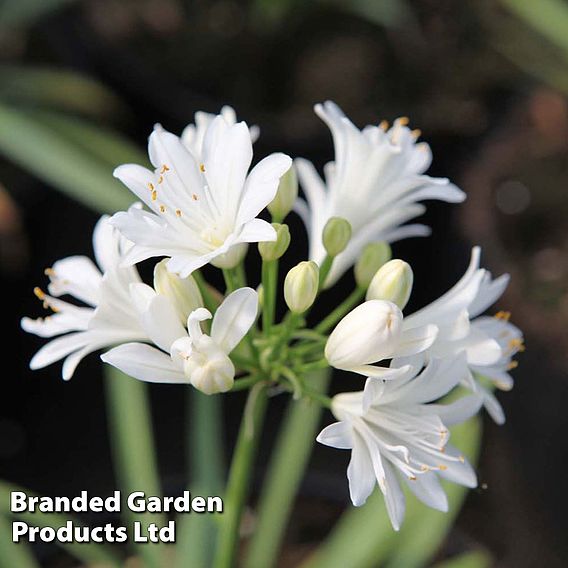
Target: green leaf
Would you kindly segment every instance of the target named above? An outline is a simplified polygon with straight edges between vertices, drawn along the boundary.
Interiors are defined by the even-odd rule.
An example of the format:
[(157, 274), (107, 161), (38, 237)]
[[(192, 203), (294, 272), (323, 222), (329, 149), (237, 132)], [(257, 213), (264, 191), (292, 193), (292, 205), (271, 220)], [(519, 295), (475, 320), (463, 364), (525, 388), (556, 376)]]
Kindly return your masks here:
[[(35, 175), (40, 179), (85, 205), (101, 212), (111, 212), (128, 208), (133, 200), (129, 191), (122, 184), (112, 177), (113, 164), (117, 164), (120, 154), (116, 148), (124, 148), (124, 154), (131, 154), (130, 146), (119, 137), (94, 125), (54, 114), (48, 115), (38, 115), (32, 112), (26, 112), (0, 104), (0, 153)], [(87, 150), (76, 142), (82, 133), (85, 137), (85, 146), (92, 140), (93, 146)], [(111, 160), (111, 150), (115, 152), (115, 159)], [(102, 154), (107, 157), (106, 162), (101, 158)], [(49, 124), (41, 122), (46, 119)]]
[[(4, 481), (0, 481), (0, 518), (3, 522), (5, 518), (12, 517), (36, 527), (51, 527), (55, 529), (65, 525), (68, 520), (72, 521), (75, 526), (86, 526), (68, 513), (43, 513), (39, 511), (33, 512), (11, 513), (10, 508), (10, 493), (14, 491), (22, 491), (28, 495), (36, 495), (35, 493)], [(95, 564), (99, 566), (119, 567), (122, 563), (108, 547), (100, 543), (56, 543), (72, 555), (86, 564)], [(8, 562), (5, 566), (15, 566), (23, 568), (36, 566), (35, 561), (28, 565), (21, 562)], [(4, 537), (0, 540), (6, 547), (0, 549), (0, 559), (8, 558), (5, 554), (5, 549), (9, 548), (6, 544), (10, 539)], [(12, 533), (9, 527), (7, 531), (0, 527), (0, 533), (6, 535)], [(25, 554), (23, 546), (21, 553), (23, 558)], [(20, 548), (20, 544), (16, 545), (10, 543), (17, 548)]]
[(20, 106), (29, 106), (74, 112), (93, 117), (103, 117), (121, 115), (129, 111), (116, 95), (96, 81), (73, 71), (45, 68), (34, 68), (11, 65), (0, 65), (0, 100)]

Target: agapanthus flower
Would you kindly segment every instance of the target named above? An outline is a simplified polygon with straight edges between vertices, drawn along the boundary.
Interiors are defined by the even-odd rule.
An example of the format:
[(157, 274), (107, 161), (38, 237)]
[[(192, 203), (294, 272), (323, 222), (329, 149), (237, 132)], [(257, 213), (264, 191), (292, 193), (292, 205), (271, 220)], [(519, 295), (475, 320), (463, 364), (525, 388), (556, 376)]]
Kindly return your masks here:
[[(34, 292), (46, 307), (54, 311), (53, 315), (37, 319), (23, 318), (20, 324), (25, 331), (47, 338), (56, 337), (41, 348), (30, 361), (30, 369), (42, 368), (64, 358), (62, 378), (69, 381), (81, 359), (93, 351), (127, 341), (144, 340), (146, 335), (140, 323), (138, 314), (130, 298), (129, 288), (131, 284), (141, 282), (137, 270), (133, 267), (121, 267), (122, 260), (130, 245), (109, 222), (109, 217), (103, 216), (96, 225), (93, 236), (93, 247), (98, 266), (87, 256), (73, 256), (57, 261), (46, 272), (50, 279), (47, 294), (37, 287)], [(67, 295), (78, 301), (80, 306), (59, 298)]]
[(101, 356), (102, 360), (116, 367), (131, 376), (142, 381), (164, 383), (189, 383), (206, 394), (224, 392), (232, 388), (236, 369), (228, 356), (243, 338), (255, 321), (258, 308), (258, 294), (250, 288), (241, 288), (230, 294), (217, 309), (213, 317), (210, 334), (203, 333), (200, 323), (211, 318), (212, 314), (203, 307), (191, 312), (187, 321), (187, 329), (180, 323), (177, 311), (168, 297), (156, 293), (150, 286), (139, 284), (131, 287), (131, 295), (140, 312), (143, 326), (150, 340), (154, 345), (136, 342), (119, 345)]
[(463, 397), (449, 404), (429, 404), (450, 392), (463, 379), (464, 365), (456, 360), (432, 360), (422, 372), (411, 369), (396, 380), (384, 382), (369, 378), (363, 391), (336, 395), (332, 402), (332, 412), (339, 421), (326, 427), (317, 438), (318, 442), (335, 448), (351, 450), (351, 458), (347, 472), (351, 500), (355, 506), (363, 505), (377, 484), (383, 494), (388, 514), (394, 529), (399, 530), (405, 514), (405, 497), (400, 485), (402, 479), (414, 495), (428, 506), (446, 512), (449, 504), (439, 481), (439, 476), (467, 487), (475, 487), (477, 483), (475, 473), (470, 465), (457, 449), (448, 444), (449, 436), (448, 427), (467, 419), (476, 413), (480, 405), (480, 398), (473, 395)]
[(411, 357), (406, 357), (393, 361), (394, 366), (409, 364), (420, 367), (430, 358), (452, 357), (463, 351), (466, 355), (465, 361), (470, 373), (465, 383), (482, 397), (486, 409), (497, 423), (502, 423), (506, 420), (503, 410), (494, 394), (478, 378), (482, 376), (490, 380), (496, 388), (503, 390), (511, 390), (514, 381), (508, 371), (516, 367), (516, 362), (512, 360), (513, 356), (524, 349), (522, 332), (508, 321), (510, 313), (498, 312), (495, 318), (480, 315), (499, 299), (508, 285), (509, 276), (505, 274), (493, 280), (488, 270), (479, 268), (480, 258), (480, 249), (476, 246), (472, 251), (471, 261), (463, 277), (447, 292), (435, 301), (414, 313), (404, 317), (405, 325), (419, 328), (427, 323), (436, 325), (439, 330), (437, 338), (428, 349)]
[(392, 380), (408, 370), (404, 365), (389, 368), (373, 365), (386, 359), (407, 357), (421, 353), (430, 347), (435, 340), (438, 332), (436, 325), (429, 324), (411, 327), (407, 326), (401, 311), (396, 304), (383, 300), (371, 300), (363, 303), (347, 314), (337, 325), (328, 338), (325, 348), (325, 356), (329, 364), (336, 368), (350, 371), (372, 377)]
[(464, 201), (465, 194), (445, 178), (434, 178), (423, 174), (431, 164), (432, 156), (428, 144), (416, 141), (420, 132), (409, 130), (406, 118), (398, 118), (390, 129), (384, 122), (377, 126), (369, 125), (360, 130), (347, 118), (336, 104), (330, 101), (315, 106), (315, 112), (331, 129), (336, 159), (325, 166), (325, 182), (321, 179), (312, 163), (300, 158), (295, 163), (301, 185), (307, 200), (299, 199), (295, 208), (304, 221), (309, 234), (311, 260), (321, 264), (326, 254), (322, 241), (322, 232), (327, 221), (334, 216), (343, 217), (350, 222), (354, 234), (346, 250), (335, 258), (326, 285), (331, 285), (354, 263), (365, 245), (374, 241), (393, 242), (407, 237), (429, 235), (429, 228), (421, 224), (403, 225), (408, 221), (424, 213), (426, 207), (419, 201), (435, 199), (454, 203)]
[(167, 256), (169, 270), (184, 277), (209, 262), (220, 267), (232, 267), (239, 261), (246, 243), (275, 240), (276, 236), (271, 224), (256, 217), (275, 197), (280, 177), (291, 167), (291, 158), (278, 152), (263, 159), (248, 173), (252, 158), (252, 144), (248, 126), (243, 122), (233, 124), (220, 114), (212, 120), (203, 137), (200, 161), (184, 144), (180, 138), (157, 126), (149, 140), (149, 155), (153, 170), (132, 164), (119, 166), (114, 173), (149, 209), (131, 208), (126, 212), (119, 212), (112, 217), (112, 222), (134, 245), (123, 262), (132, 264), (152, 257)]

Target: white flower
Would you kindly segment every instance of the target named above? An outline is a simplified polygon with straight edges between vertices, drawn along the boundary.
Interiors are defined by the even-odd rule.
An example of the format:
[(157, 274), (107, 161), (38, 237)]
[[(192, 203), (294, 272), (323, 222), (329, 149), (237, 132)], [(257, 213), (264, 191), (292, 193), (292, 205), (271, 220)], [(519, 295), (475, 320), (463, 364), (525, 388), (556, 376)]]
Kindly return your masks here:
[(368, 125), (361, 131), (346, 117), (338, 106), (329, 101), (315, 106), (315, 111), (331, 130), (335, 151), (335, 161), (325, 165), (325, 184), (311, 162), (302, 159), (296, 160), (298, 175), (307, 200), (298, 200), (296, 207), (308, 230), (310, 243), (310, 259), (320, 264), (326, 256), (322, 241), (323, 229), (328, 219), (334, 216), (344, 217), (352, 224), (353, 236), (346, 250), (335, 259), (326, 284), (331, 285), (354, 263), (365, 245), (374, 241), (393, 241), (412, 236), (423, 236), (429, 234), (429, 229), (422, 224), (400, 225), (424, 213), (425, 206), (417, 202), (429, 199), (437, 199), (449, 202), (461, 202), (465, 197), (464, 193), (446, 179), (424, 175), (432, 160), (430, 148), (426, 143), (416, 143), (417, 133), (406, 127), (407, 119), (398, 119), (391, 128)]
[(392, 302), (381, 300), (369, 300), (354, 309), (339, 322), (329, 337), (325, 349), (325, 356), (329, 364), (336, 368), (351, 371), (368, 376), (386, 379), (395, 378), (407, 371), (407, 367), (391, 368), (378, 367), (371, 364), (395, 357), (404, 357), (420, 353), (430, 347), (435, 340), (438, 331), (436, 325), (426, 325), (406, 330), (401, 310)]
[[(207, 130), (217, 115), (201, 111), (197, 111), (194, 116), (195, 124), (189, 124), (183, 131), (181, 135), (181, 139), (186, 148), (193, 154), (196, 159), (200, 160), (201, 158), (204, 138)], [(231, 107), (226, 105), (221, 108), (220, 114), (228, 124), (235, 125), (237, 122), (236, 111)], [(253, 143), (259, 138), (259, 128), (256, 126), (251, 126), (249, 129), (250, 138)]]
[(248, 128), (244, 122), (232, 124), (220, 115), (215, 118), (208, 127), (202, 143), (201, 162), (185, 147), (180, 138), (160, 128), (155, 129), (149, 140), (149, 154), (154, 170), (131, 164), (118, 167), (113, 174), (149, 207), (150, 212), (135, 208), (114, 215), (111, 222), (134, 244), (124, 262), (132, 264), (151, 257), (162, 256), (170, 257), (167, 269), (184, 277), (209, 262), (221, 267), (232, 267), (240, 258), (248, 242), (273, 241), (277, 235), (270, 224), (256, 217), (275, 196), (280, 178), (290, 167), (291, 159), (283, 154), (273, 154), (264, 159), (247, 174), (252, 160), (252, 144)]
[[(141, 282), (137, 271), (134, 267), (120, 267), (122, 258), (129, 245), (110, 224), (107, 216), (103, 216), (96, 225), (93, 236), (93, 245), (98, 267), (86, 256), (73, 256), (58, 261), (45, 273), (50, 277), (49, 296), (36, 287), (35, 294), (44, 302), (44, 306), (53, 310), (53, 315), (33, 320), (24, 316), (21, 322), (22, 329), (42, 337), (57, 337), (41, 348), (30, 361), (30, 369), (39, 369), (65, 358), (62, 371), (62, 378), (69, 381), (81, 359), (95, 350), (126, 341), (146, 339), (146, 335), (140, 324), (137, 312), (130, 299), (129, 284)], [(87, 305), (80, 306), (58, 299), (66, 294)]]
[(171, 383), (189, 383), (206, 394), (225, 392), (231, 388), (234, 381), (235, 369), (228, 355), (244, 337), (256, 319), (258, 307), (258, 295), (252, 288), (241, 288), (230, 294), (217, 309), (213, 318), (210, 335), (203, 333), (199, 322), (212, 318), (211, 313), (206, 308), (199, 308), (189, 315), (186, 330), (180, 322), (176, 310), (168, 298), (158, 294), (149, 286), (139, 284), (132, 286), (131, 293), (140, 310), (144, 329), (156, 347), (141, 343), (130, 343), (118, 346), (101, 356), (102, 360), (118, 368), (132, 377), (148, 382)]
[(393, 361), (393, 366), (408, 364), (420, 366), (431, 357), (452, 357), (461, 352), (465, 352), (467, 365), (472, 374), (465, 383), (482, 397), (487, 410), (495, 421), (500, 424), (505, 421), (503, 409), (491, 391), (474, 377), (479, 374), (491, 380), (496, 387), (502, 390), (510, 390), (513, 385), (513, 380), (508, 371), (517, 365), (511, 358), (518, 352), (524, 350), (522, 332), (508, 321), (509, 316), (508, 312), (499, 312), (495, 318), (479, 316), (502, 295), (509, 282), (509, 276), (505, 274), (493, 280), (489, 272), (479, 268), (480, 248), (476, 246), (472, 251), (470, 264), (466, 272), (456, 285), (438, 299), (416, 312), (405, 317), (405, 325), (410, 328), (423, 326), (427, 323), (436, 325), (439, 331), (436, 341), (426, 350), (418, 355)]
[(385, 382), (369, 378), (362, 392), (339, 394), (333, 398), (332, 412), (339, 421), (325, 428), (317, 438), (318, 442), (336, 448), (353, 450), (347, 473), (351, 498), (355, 506), (363, 505), (378, 483), (384, 496), (387, 509), (393, 528), (398, 531), (404, 518), (405, 500), (399, 479), (403, 479), (415, 496), (429, 506), (447, 512), (447, 498), (439, 482), (438, 476), (468, 487), (476, 487), (476, 476), (471, 466), (455, 448), (448, 444), (449, 434), (447, 427), (465, 420), (476, 413), (480, 405), (479, 396), (465, 396), (450, 404), (427, 404), (445, 395), (458, 384), (463, 375), (463, 364), (458, 360), (433, 360), (417, 377), (415, 371), (410, 371), (397, 380)]

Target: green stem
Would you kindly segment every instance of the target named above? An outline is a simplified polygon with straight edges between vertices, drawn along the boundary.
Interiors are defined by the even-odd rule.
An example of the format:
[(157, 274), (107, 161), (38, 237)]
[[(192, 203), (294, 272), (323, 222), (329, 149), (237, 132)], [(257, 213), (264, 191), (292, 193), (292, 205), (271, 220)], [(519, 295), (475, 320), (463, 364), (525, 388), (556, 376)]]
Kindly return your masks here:
[(225, 496), (224, 511), (222, 519), (220, 536), (213, 565), (214, 568), (231, 568), (235, 566), (239, 539), (239, 531), (242, 512), (247, 497), (253, 461), (259, 440), (267, 404), (267, 395), (265, 385), (258, 383), (249, 393), (234, 452)]
[(223, 269), (222, 271), (225, 282), (226, 288), (226, 295), (232, 292), (238, 288), (238, 285), (236, 281), (235, 276), (233, 269)]
[[(161, 492), (156, 466), (150, 407), (146, 383), (128, 377), (113, 367), (105, 366), (105, 382), (107, 398), (107, 409), (111, 443), (113, 451), (113, 462), (123, 497), (135, 491), (144, 491), (146, 495), (159, 496)], [(153, 568), (161, 567), (163, 544), (146, 543), (139, 546), (138, 550), (146, 565)], [(129, 522), (141, 521), (144, 530), (150, 523), (156, 523), (161, 527), (164, 523), (164, 516), (150, 513), (140, 514), (129, 513), (129, 509), (124, 507)]]
[(359, 303), (365, 294), (365, 290), (358, 287), (336, 308), (314, 328), (314, 331), (321, 333), (325, 333), (330, 329), (345, 315), (355, 306)]
[(324, 260), (319, 268), (319, 291), (322, 292), (325, 281), (331, 269), (333, 262), (334, 258), (328, 255), (327, 254)]
[(229, 392), (235, 392), (248, 389), (254, 385), (259, 382), (259, 378), (255, 375), (251, 375), (243, 378), (237, 379)]
[[(222, 401), (219, 395), (208, 396), (195, 389), (188, 388), (187, 395), (189, 416), (185, 418), (188, 429), (189, 485), (188, 489), (195, 494), (208, 496), (220, 494), (222, 490), (224, 465), (222, 442)], [(194, 568), (207, 568), (211, 563), (216, 537), (216, 519), (209, 515), (182, 515), (179, 521), (179, 538), (176, 550), (176, 566), (180, 568), (190, 565)]]
[[(285, 418), (269, 466), (259, 503), (257, 529), (252, 538), (244, 568), (269, 568), (275, 564), (297, 491), (309, 459), (314, 443), (315, 433), (320, 422), (322, 407), (305, 398), (299, 401), (290, 401)], [(312, 392), (324, 397), (331, 374), (330, 368), (312, 374), (306, 378)]]
[(269, 332), (274, 322), (275, 314), (276, 294), (276, 290), (278, 274), (278, 260), (268, 261), (263, 260), (262, 265), (262, 281), (264, 298), (262, 315), (263, 321), (263, 331), (265, 335)]

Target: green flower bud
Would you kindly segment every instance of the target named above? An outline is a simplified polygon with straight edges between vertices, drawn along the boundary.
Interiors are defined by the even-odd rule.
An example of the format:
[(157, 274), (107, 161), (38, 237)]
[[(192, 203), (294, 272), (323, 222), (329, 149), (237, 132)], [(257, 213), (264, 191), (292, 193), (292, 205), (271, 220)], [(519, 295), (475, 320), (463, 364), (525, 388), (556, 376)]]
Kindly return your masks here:
[(281, 177), (276, 195), (272, 202), (268, 205), (268, 209), (274, 219), (281, 221), (286, 217), (293, 207), (298, 195), (298, 182), (294, 166), (291, 166), (289, 170)]
[(155, 266), (154, 273), (154, 287), (157, 293), (168, 297), (175, 309), (182, 324), (185, 326), (189, 315), (192, 311), (204, 306), (203, 299), (195, 279), (191, 276), (182, 279), (177, 275), (169, 272), (166, 266), (167, 259), (164, 259)]
[(288, 226), (284, 224), (272, 223), (277, 235), (276, 241), (266, 241), (258, 243), (258, 249), (263, 260), (270, 261), (276, 260), (283, 256), (289, 246), (291, 239)]
[(356, 282), (358, 287), (366, 289), (376, 273), (381, 267), (392, 258), (391, 248), (387, 242), (377, 242), (368, 244), (363, 250), (361, 255), (355, 265), (354, 273)]
[(291, 269), (286, 276), (284, 284), (284, 295), (286, 303), (290, 310), (295, 313), (302, 313), (312, 306), (317, 294), (319, 279), (319, 267), (314, 261), (303, 261)]
[(332, 217), (327, 222), (324, 228), (322, 237), (324, 246), (329, 256), (334, 257), (344, 251), (348, 244), (351, 238), (352, 232), (351, 224), (345, 219), (341, 217)]
[(366, 300), (386, 300), (395, 304), (402, 310), (406, 305), (412, 292), (413, 280), (413, 272), (409, 264), (399, 259), (394, 259), (383, 265), (376, 273), (371, 282), (367, 291)]

